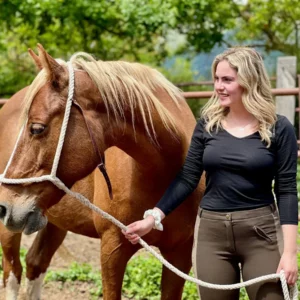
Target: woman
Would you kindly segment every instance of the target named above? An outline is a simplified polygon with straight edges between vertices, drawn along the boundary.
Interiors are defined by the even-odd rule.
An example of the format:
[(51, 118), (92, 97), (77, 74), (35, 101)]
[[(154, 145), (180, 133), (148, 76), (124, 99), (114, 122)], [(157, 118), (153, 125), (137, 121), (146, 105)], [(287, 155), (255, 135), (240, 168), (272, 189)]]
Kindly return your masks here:
[[(196, 188), (203, 171), (206, 171), (206, 191), (200, 205), (195, 231), (195, 247), (194, 264), (197, 277), (204, 281), (217, 284), (231, 284), (239, 282), (241, 275), (244, 281), (264, 275), (270, 274), (284, 270), (287, 282), (290, 286), (297, 281), (297, 240), (298, 206), (296, 184), (297, 154), (297, 144), (293, 127), (285, 117), (276, 115), (269, 81), (260, 55), (253, 49), (245, 47), (237, 47), (228, 50), (216, 57), (212, 66), (215, 90), (214, 94), (202, 111), (202, 117), (197, 123), (185, 162), (181, 170), (154, 209), (146, 212), (143, 220), (130, 224), (125, 235), (128, 240), (134, 244), (154, 227), (158, 229), (163, 225), (159, 222), (185, 200), (188, 195)], [(250, 300), (283, 300), (280, 282), (273, 281), (252, 285), (247, 290)], [(239, 298), (239, 290), (219, 291), (200, 287), (201, 300), (234, 300)], [(276, 197), (276, 205), (272, 190), (272, 182), (275, 178), (274, 190)]]

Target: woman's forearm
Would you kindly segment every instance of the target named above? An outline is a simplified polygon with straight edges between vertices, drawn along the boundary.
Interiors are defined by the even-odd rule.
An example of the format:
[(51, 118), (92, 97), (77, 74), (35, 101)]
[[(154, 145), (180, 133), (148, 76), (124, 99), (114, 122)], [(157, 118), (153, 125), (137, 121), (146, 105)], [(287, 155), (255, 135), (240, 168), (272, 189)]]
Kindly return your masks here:
[(285, 224), (287, 225), (282, 225), (283, 235), (284, 243), (284, 247), (283, 252), (286, 253), (297, 253), (297, 237), (298, 227), (297, 225)]

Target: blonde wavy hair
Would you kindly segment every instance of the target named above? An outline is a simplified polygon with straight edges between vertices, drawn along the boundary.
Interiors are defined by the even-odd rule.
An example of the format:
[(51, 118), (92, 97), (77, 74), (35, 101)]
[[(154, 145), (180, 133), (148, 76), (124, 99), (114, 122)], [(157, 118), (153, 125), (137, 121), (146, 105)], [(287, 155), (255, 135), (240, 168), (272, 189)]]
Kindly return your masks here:
[[(247, 47), (233, 47), (235, 48), (230, 48), (216, 57), (212, 65), (212, 76), (214, 79), (217, 66), (221, 61), (227, 61), (232, 69), (237, 71), (237, 78), (238, 82), (243, 89), (242, 100), (245, 109), (255, 117), (259, 121), (258, 130), (262, 141), (265, 141), (268, 148), (271, 144), (272, 128), (277, 119), (275, 103), (272, 96), (270, 82), (263, 63), (263, 60), (259, 53), (254, 49)], [(206, 123), (205, 129), (210, 133), (214, 130), (218, 131), (222, 126), (222, 120), (226, 117), (229, 112), (229, 107), (221, 107), (218, 95), (215, 91), (213, 95), (202, 110), (202, 116)]]

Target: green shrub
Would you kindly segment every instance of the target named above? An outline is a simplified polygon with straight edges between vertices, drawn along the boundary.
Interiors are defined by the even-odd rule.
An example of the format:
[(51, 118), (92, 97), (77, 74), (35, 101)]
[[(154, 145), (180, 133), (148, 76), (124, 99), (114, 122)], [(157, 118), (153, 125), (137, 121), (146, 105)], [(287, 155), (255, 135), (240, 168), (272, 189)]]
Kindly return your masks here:
[(123, 284), (123, 292), (126, 297), (137, 299), (145, 299), (153, 300), (160, 299), (160, 284), (162, 267), (159, 261), (152, 257), (148, 257), (138, 256), (129, 261), (127, 266), (124, 277)]
[[(137, 256), (130, 261), (126, 269), (123, 284), (123, 293), (126, 297), (138, 300), (142, 299), (146, 299), (153, 300), (160, 299), (160, 286), (162, 267), (161, 263), (155, 258), (147, 255), (148, 256)], [(182, 299), (185, 300), (197, 300), (198, 298), (196, 284), (190, 282), (186, 282), (184, 288)], [(193, 276), (192, 271), (189, 275)]]

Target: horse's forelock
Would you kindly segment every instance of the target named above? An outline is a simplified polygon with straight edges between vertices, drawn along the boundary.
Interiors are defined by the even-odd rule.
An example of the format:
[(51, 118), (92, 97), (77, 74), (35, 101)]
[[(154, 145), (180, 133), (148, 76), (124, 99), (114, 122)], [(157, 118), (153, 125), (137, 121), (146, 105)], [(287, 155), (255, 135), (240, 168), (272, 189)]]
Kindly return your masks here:
[[(34, 98), (41, 88), (46, 84), (48, 80), (48, 76), (45, 70), (43, 68), (37, 75), (29, 87), (22, 103), (23, 108), (20, 117), (20, 126), (22, 126), (26, 120), (27, 120), (30, 107)], [(66, 62), (62, 59), (56, 59), (57, 62), (61, 65), (66, 66)]]
[(45, 71), (41, 70), (28, 88), (26, 94), (22, 103), (23, 108), (20, 117), (20, 125), (23, 125), (25, 121), (26, 121), (28, 117), (28, 113), (34, 98), (43, 85), (45, 85), (47, 81), (47, 75)]

